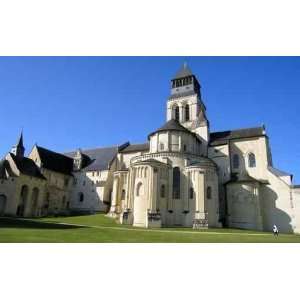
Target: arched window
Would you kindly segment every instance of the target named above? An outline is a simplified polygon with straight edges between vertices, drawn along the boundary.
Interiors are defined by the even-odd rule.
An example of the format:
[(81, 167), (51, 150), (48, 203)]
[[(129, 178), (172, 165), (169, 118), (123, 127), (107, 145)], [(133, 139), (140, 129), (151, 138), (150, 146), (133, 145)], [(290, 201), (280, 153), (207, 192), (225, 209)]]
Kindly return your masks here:
[(179, 121), (180, 116), (179, 113), (179, 108), (177, 105), (174, 110), (174, 116), (175, 120)]
[(125, 200), (125, 196), (126, 192), (125, 189), (122, 189), (121, 200)]
[(163, 198), (165, 198), (165, 185), (161, 185), (160, 193), (160, 197)]
[(256, 158), (254, 153), (249, 153), (248, 156), (248, 164), (249, 168), (255, 168), (256, 166)]
[(79, 193), (78, 196), (79, 202), (83, 202), (84, 200), (84, 194), (83, 193)]
[(189, 121), (190, 119), (190, 110), (189, 105), (186, 105), (185, 108), (185, 121)]
[(194, 198), (194, 191), (193, 187), (190, 187), (189, 192), (189, 198), (192, 199)]
[(27, 185), (23, 185), (25, 186), (22, 186), (20, 196), (19, 204), (17, 208), (17, 216), (24, 216), (25, 208), (27, 204), (28, 199), (29, 189)]
[(207, 189), (207, 199), (211, 199), (212, 197), (212, 190), (210, 186), (208, 186)]
[(173, 167), (173, 198), (175, 199), (179, 199), (180, 197), (180, 171), (179, 167), (175, 167), (174, 169)]
[(234, 169), (238, 169), (240, 164), (239, 154), (238, 156), (238, 154), (234, 154), (233, 157), (233, 167)]
[(138, 184), (136, 190), (136, 196), (142, 196), (143, 194), (143, 187), (141, 182), (139, 183)]

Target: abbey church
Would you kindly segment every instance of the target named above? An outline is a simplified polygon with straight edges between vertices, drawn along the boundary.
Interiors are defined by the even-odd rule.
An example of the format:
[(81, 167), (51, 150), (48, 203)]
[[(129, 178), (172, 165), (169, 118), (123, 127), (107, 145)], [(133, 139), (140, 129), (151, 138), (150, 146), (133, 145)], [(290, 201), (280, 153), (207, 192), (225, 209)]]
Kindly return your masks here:
[(283, 232), (300, 232), (300, 187), (292, 184), (292, 175), (277, 169), (273, 166), (269, 138), (264, 127), (249, 128), (211, 133), (205, 105), (201, 96), (201, 86), (195, 75), (185, 63), (171, 81), (170, 95), (166, 102), (166, 123), (149, 133), (144, 144), (132, 144), (128, 142), (110, 147), (85, 150), (78, 149), (68, 153), (57, 153), (35, 144), (28, 156), (24, 156), (23, 133), (13, 148), (0, 162), (0, 215), (20, 217), (40, 217), (52, 215), (91, 214), (101, 211), (107, 213), (107, 217), (115, 218), (121, 223), (145, 228), (182, 226), (196, 229), (214, 227), (240, 228), (264, 231), (271, 231), (274, 224)]

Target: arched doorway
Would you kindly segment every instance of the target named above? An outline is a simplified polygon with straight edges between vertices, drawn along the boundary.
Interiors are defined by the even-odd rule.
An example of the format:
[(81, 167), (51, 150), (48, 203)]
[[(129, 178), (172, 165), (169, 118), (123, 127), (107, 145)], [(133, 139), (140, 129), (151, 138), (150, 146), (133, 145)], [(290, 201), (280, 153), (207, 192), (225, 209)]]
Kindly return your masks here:
[(38, 202), (39, 194), (39, 190), (38, 188), (34, 188), (32, 192), (31, 210), (31, 215), (33, 216), (37, 216), (38, 214)]
[(20, 195), (20, 199), (19, 204), (17, 208), (17, 216), (24, 217), (25, 212), (28, 200), (28, 192), (29, 190), (27, 185), (23, 185), (21, 189)]
[(146, 226), (147, 210), (147, 203), (145, 195), (145, 188), (141, 181), (136, 186), (134, 200), (134, 225), (137, 226)]
[(5, 210), (7, 201), (7, 197), (4, 195), (0, 195), (0, 216), (3, 216), (5, 214)]

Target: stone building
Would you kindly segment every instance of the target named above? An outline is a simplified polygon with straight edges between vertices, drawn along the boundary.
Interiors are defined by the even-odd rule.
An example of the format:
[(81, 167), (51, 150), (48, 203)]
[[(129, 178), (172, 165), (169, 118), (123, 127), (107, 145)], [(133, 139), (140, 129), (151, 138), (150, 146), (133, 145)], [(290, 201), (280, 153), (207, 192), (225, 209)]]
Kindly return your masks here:
[(119, 153), (116, 159), (117, 169), (114, 173), (114, 182), (110, 215), (119, 218), (121, 222), (146, 227), (174, 226), (201, 227), (212, 227), (225, 226), (229, 227), (270, 231), (275, 223), (283, 232), (300, 232), (299, 222), (300, 214), (299, 208), (300, 198), (299, 188), (292, 185), (292, 175), (278, 170), (273, 166), (269, 140), (264, 127), (250, 128), (220, 132), (210, 132), (210, 125), (206, 115), (206, 107), (202, 100), (200, 82), (185, 64), (171, 81), (171, 92), (166, 104), (166, 124), (148, 135), (148, 144), (130, 146)]
[(142, 144), (131, 145), (129, 142), (119, 146), (76, 151), (60, 154), (35, 145), (28, 157), (24, 157), (23, 137), (21, 136), (17, 144), (0, 163), (0, 215), (31, 216), (40, 216), (52, 214), (108, 212), (108, 216), (118, 219), (121, 223), (144, 227), (179, 226), (198, 228), (203, 227), (228, 227), (270, 231), (275, 223), (282, 232), (300, 232), (300, 187), (292, 184), (292, 175), (276, 169), (273, 165), (269, 139), (264, 126), (219, 132), (211, 132), (205, 106), (201, 94), (201, 85), (189, 68), (185, 64), (171, 81), (170, 95), (166, 103), (166, 123), (148, 135), (148, 141)]
[(43, 197), (44, 201), (41, 210), (41, 215), (66, 214), (69, 212), (70, 207), (73, 178), (73, 160), (66, 156), (35, 145), (29, 155), (28, 158), (35, 162), (35, 163), (45, 178), (46, 182)]
[(108, 212), (111, 200), (113, 176), (113, 173), (116, 169), (115, 164), (113, 160), (117, 154), (122, 148), (122, 146), (100, 148), (85, 150), (79, 150), (67, 153), (66, 154), (67, 156), (73, 159), (73, 175), (74, 179), (73, 184), (71, 202), (71, 207), (73, 212), (82, 213), (93, 213), (99, 211)]
[(33, 217), (41, 214), (41, 208), (43, 204), (42, 196), (45, 190), (46, 183), (46, 179), (36, 164), (30, 159), (24, 156), (25, 149), (23, 145), (23, 136), (22, 133), (17, 143), (0, 163), (0, 215), (4, 215), (24, 217)]

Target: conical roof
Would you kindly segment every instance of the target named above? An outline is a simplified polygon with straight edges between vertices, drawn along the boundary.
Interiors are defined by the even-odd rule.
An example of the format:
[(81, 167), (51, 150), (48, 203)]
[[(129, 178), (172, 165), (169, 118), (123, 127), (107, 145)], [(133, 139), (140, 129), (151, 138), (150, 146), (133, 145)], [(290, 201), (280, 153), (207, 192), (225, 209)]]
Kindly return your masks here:
[(194, 134), (193, 133), (180, 124), (177, 120), (172, 119), (167, 122), (161, 127), (159, 128), (155, 131), (149, 134), (148, 138), (154, 134), (158, 132), (169, 131), (179, 131), (186, 132), (192, 134)]
[(182, 67), (180, 69), (176, 74), (174, 78), (175, 79), (184, 78), (189, 76), (193, 76), (193, 74), (191, 70), (187, 65), (187, 63), (184, 63)]
[(23, 147), (24, 149), (23, 142), (23, 132), (22, 130), (20, 136), (16, 145), (18, 147)]

